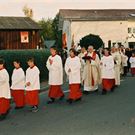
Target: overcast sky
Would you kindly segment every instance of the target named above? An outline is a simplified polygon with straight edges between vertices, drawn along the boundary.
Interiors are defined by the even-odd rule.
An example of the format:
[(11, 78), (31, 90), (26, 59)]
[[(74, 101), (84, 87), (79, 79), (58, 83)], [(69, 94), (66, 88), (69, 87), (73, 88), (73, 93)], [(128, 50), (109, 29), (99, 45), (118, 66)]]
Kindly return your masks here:
[(130, 9), (135, 9), (135, 0), (0, 0), (0, 16), (24, 16), (22, 10), (25, 5), (33, 9), (34, 13), (34, 18), (35, 20), (39, 20), (42, 18), (52, 18), (58, 13), (59, 9), (125, 9), (123, 8)]

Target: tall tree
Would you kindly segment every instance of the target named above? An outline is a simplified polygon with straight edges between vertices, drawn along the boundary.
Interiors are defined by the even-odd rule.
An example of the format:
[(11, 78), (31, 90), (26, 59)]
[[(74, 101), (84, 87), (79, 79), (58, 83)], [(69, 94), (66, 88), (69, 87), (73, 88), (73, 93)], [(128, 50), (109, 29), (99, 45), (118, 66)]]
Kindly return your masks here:
[(59, 14), (58, 12), (53, 20), (52, 26), (53, 26), (54, 35), (56, 40), (56, 45), (57, 43), (58, 48), (62, 48), (62, 31), (60, 31), (58, 27), (59, 27)]
[(43, 19), (38, 22), (38, 23), (42, 29), (41, 31), (41, 35), (44, 40), (55, 40), (55, 33), (53, 27), (52, 23), (53, 25), (53, 19), (49, 19), (45, 20), (47, 19)]
[(49, 19), (51, 18), (45, 19), (43, 19), (38, 22), (38, 23), (42, 29), (40, 34), (41, 34), (42, 39), (45, 40), (56, 40), (56, 44), (58, 48), (61, 48), (62, 46), (62, 31), (59, 31), (58, 27), (59, 23), (59, 14), (57, 14), (54, 19)]
[(33, 18), (33, 9), (28, 7), (29, 6), (25, 5), (22, 10), (23, 10), (24, 15), (27, 17)]

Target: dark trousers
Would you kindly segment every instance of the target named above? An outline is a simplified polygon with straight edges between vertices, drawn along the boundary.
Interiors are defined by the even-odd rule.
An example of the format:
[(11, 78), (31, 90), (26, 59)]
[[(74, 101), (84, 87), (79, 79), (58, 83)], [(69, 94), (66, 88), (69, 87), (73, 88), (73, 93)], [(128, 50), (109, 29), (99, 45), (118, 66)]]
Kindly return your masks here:
[(128, 66), (126, 66), (124, 67), (124, 71), (123, 75), (126, 76), (128, 72)]

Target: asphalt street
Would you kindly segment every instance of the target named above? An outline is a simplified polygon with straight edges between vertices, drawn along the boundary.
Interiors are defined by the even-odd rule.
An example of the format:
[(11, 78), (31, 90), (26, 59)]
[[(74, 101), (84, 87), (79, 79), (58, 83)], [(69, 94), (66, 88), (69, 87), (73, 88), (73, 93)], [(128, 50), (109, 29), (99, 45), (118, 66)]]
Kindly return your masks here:
[[(97, 93), (92, 94), (88, 95), (84, 95), (82, 101), (76, 102), (71, 105), (67, 104), (66, 99), (62, 101), (58, 101), (51, 105), (47, 105), (46, 103), (48, 99), (47, 96), (47, 91), (40, 93), (40, 101), (39, 112), (33, 113), (29, 111), (29, 107), (25, 107), (24, 109), (20, 110), (14, 110), (14, 103), (12, 106), (11, 112), (5, 121), (0, 122), (0, 135), (135, 135), (135, 77), (128, 77), (121, 81), (121, 86), (116, 89), (114, 93), (109, 93), (106, 95), (101, 95), (101, 90)], [(68, 92), (68, 86), (64, 84), (63, 88), (65, 92), (67, 98)]]

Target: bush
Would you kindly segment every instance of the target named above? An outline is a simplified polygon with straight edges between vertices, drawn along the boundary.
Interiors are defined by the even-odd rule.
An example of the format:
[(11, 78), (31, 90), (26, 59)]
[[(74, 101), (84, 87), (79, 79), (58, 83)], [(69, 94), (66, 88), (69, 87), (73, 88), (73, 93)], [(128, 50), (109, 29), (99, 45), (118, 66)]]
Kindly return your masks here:
[(13, 61), (16, 59), (20, 61), (21, 63), (21, 65), (24, 70), (25, 72), (28, 67), (27, 62), (28, 58), (33, 57), (35, 60), (36, 64), (40, 71), (40, 75), (41, 81), (43, 81), (47, 79), (48, 77), (48, 71), (46, 67), (46, 62), (50, 54), (48, 50), (4, 50), (0, 51), (0, 57), (4, 59), (6, 63), (5, 65), (7, 70), (8, 70), (10, 77), (11, 77), (14, 67), (13, 66)]
[(84, 37), (80, 40), (80, 45), (81, 47), (85, 47), (87, 49), (89, 45), (93, 45), (96, 50), (103, 46), (104, 44), (101, 38), (97, 35), (90, 34)]

